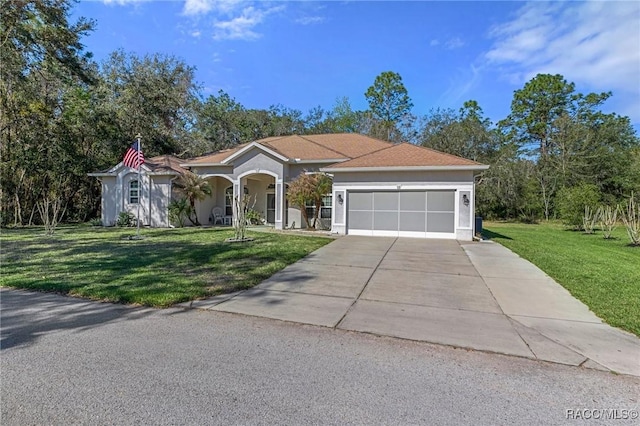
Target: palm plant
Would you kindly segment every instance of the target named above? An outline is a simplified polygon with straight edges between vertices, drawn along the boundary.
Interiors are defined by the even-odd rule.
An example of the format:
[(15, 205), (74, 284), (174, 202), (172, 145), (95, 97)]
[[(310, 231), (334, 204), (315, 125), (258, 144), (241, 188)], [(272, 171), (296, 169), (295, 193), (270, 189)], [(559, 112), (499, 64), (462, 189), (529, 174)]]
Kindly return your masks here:
[(187, 217), (192, 224), (199, 227), (201, 225), (198, 219), (195, 207), (195, 202), (204, 200), (208, 196), (212, 195), (212, 190), (211, 186), (207, 180), (191, 172), (186, 172), (177, 181), (176, 186), (189, 202), (189, 212)]
[(320, 215), (323, 199), (326, 195), (331, 193), (333, 183), (331, 178), (325, 174), (314, 174), (315, 180), (315, 185), (314, 189), (312, 193), (314, 203), (316, 208), (315, 209), (313, 221), (313, 228), (316, 228), (318, 219)]

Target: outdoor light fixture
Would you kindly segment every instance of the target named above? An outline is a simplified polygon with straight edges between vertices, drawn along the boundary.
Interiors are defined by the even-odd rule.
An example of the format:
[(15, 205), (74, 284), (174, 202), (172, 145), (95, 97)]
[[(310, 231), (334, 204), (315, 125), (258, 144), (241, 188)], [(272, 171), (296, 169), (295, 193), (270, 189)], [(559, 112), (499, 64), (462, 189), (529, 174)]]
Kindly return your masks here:
[(340, 205), (343, 205), (344, 201), (342, 194), (338, 194), (337, 196), (338, 202)]
[(465, 206), (469, 206), (470, 201), (468, 196), (465, 194), (463, 194), (462, 199), (463, 199), (463, 203)]

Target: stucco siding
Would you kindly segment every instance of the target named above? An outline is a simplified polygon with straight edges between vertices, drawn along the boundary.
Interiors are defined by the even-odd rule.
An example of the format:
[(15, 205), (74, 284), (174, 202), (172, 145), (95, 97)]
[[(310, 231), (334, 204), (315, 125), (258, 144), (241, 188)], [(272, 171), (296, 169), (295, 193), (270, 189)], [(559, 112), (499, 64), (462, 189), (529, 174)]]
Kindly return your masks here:
[(150, 200), (150, 226), (155, 227), (169, 227), (169, 218), (168, 209), (171, 197), (171, 180), (172, 176), (153, 176), (151, 179), (151, 184), (150, 189), (151, 193)]
[[(141, 225), (149, 225), (149, 194), (150, 188), (148, 175), (142, 174), (140, 177), (141, 183), (139, 186), (139, 201), (140, 207), (139, 212), (140, 216), (139, 218)], [(138, 173), (127, 173), (122, 178), (122, 211), (123, 211), (133, 214), (134, 217), (138, 217), (138, 203), (131, 203), (130, 200), (131, 191), (130, 186), (131, 181), (138, 180)], [(121, 212), (117, 212), (117, 216)]]
[(101, 178), (102, 182), (102, 193), (101, 214), (102, 226), (114, 226), (118, 216), (117, 207), (118, 192), (116, 177), (114, 176), (106, 176)]
[(334, 183), (350, 184), (356, 186), (361, 184), (365, 185), (369, 185), (373, 183), (377, 185), (392, 184), (399, 184), (406, 185), (430, 183), (439, 183), (466, 184), (474, 180), (473, 171), (468, 171), (406, 171), (372, 172), (340, 172), (334, 174)]
[(282, 162), (257, 149), (250, 150), (238, 158), (234, 160), (234, 178), (236, 179), (240, 176), (248, 172), (256, 171), (258, 173), (270, 172), (278, 176), (278, 178), (282, 179), (284, 174), (284, 168)]

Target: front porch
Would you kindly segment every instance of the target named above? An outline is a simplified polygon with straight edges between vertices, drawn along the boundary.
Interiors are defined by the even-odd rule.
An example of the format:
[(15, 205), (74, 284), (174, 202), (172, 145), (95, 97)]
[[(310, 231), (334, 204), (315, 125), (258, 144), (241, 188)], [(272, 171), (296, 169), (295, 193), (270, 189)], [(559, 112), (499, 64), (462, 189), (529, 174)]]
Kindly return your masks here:
[(248, 197), (247, 210), (252, 212), (251, 217), (255, 224), (266, 225), (279, 229), (304, 226), (300, 210), (293, 208), (289, 208), (286, 198), (286, 185), (278, 181), (277, 177), (266, 173), (253, 172), (244, 175), (235, 180), (223, 175), (215, 175), (205, 176), (212, 189), (211, 195), (196, 203), (196, 213), (200, 222), (204, 225), (217, 226), (232, 226), (236, 216), (234, 198), (241, 193)]

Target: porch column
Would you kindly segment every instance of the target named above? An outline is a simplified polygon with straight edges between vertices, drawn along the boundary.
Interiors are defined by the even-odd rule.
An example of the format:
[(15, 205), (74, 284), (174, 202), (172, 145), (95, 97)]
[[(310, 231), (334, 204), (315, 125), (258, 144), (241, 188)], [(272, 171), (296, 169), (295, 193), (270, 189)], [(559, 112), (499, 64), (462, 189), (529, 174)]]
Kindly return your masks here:
[(275, 228), (280, 230), (284, 229), (284, 220), (285, 198), (283, 179), (276, 178), (275, 191)]

